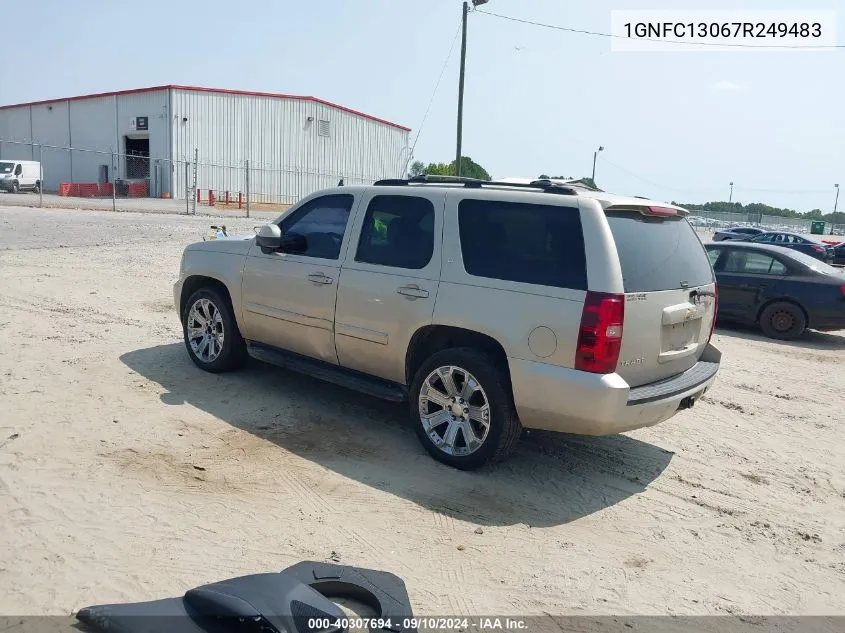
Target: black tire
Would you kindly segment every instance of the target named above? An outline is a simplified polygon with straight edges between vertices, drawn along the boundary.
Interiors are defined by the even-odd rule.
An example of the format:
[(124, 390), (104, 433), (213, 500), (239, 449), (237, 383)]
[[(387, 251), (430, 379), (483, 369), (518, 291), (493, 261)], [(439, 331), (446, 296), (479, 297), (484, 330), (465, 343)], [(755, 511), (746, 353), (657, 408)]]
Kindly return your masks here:
[[(204, 287), (193, 293), (186, 303), (182, 314), (183, 336), (186, 348), (191, 359), (197, 366), (205, 371), (213, 373), (221, 373), (237, 369), (244, 365), (248, 357), (246, 346), (235, 320), (229, 299), (225, 294), (215, 287)], [(208, 308), (213, 319), (215, 311), (220, 314), (220, 324), (216, 331), (222, 328), (223, 338), (222, 348), (217, 356), (209, 360), (204, 360), (197, 355), (189, 339), (189, 320), (191, 311), (195, 304), (206, 299), (213, 308)]]
[(14, 181), (11, 186), (10, 193), (15, 194), (19, 193), (19, 185), (17, 181)]
[(39, 194), (41, 186), (40, 183), (36, 183), (34, 187), (33, 191), (35, 194)]
[(801, 336), (807, 327), (807, 321), (803, 310), (795, 304), (788, 302), (783, 301), (772, 303), (763, 310), (760, 317), (760, 326), (763, 332), (767, 337), (780, 340), (794, 340)]
[[(521, 434), (522, 428), (516, 411), (507, 377), (492, 357), (472, 348), (453, 348), (436, 353), (427, 359), (417, 371), (412, 382), (410, 394), (410, 413), (413, 425), (420, 441), (432, 457), (440, 462), (461, 470), (474, 470), (494, 462), (502, 461), (509, 456)], [(487, 432), (479, 447), (467, 454), (451, 454), (443, 450), (429, 433), (442, 437), (434, 428), (427, 431), (423, 424), (421, 417), (424, 407), (427, 413), (436, 413), (440, 405), (426, 400), (426, 404), (420, 405), (420, 393), (427, 378), (436, 370), (443, 367), (456, 367), (475, 378), (481, 387), (480, 395), (476, 394), (469, 400), (483, 396), (487, 403), (489, 412)], [(468, 420), (465, 424), (474, 424), (473, 433), (481, 425)], [(462, 430), (464, 448), (469, 446)], [(445, 439), (445, 430), (441, 425), (442, 435)], [(480, 401), (474, 400), (476, 407)]]

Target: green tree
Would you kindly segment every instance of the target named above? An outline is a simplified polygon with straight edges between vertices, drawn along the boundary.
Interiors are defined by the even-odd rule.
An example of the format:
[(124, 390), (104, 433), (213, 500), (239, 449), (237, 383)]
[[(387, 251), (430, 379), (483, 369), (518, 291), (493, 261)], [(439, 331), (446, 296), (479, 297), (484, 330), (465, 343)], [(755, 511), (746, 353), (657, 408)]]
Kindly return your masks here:
[(824, 214), (818, 209), (814, 209), (808, 212), (801, 212), (793, 209), (773, 207), (762, 203), (750, 203), (746, 205), (736, 202), (726, 202), (686, 203), (673, 201), (672, 203), (692, 211), (700, 211), (714, 213), (726, 213), (743, 214), (755, 217), (766, 216), (812, 220), (823, 220), (829, 223), (840, 224), (845, 223), (845, 213), (841, 212)]
[(429, 163), (424, 172), (428, 175), (451, 176), (455, 175), (454, 163), (450, 164), (442, 163)]
[(426, 167), (424, 163), (420, 161), (414, 161), (410, 167), (409, 173), (410, 177), (415, 177), (426, 173)]
[[(491, 180), (490, 174), (485, 169), (470, 158), (465, 156), (461, 162), (461, 177), (475, 178), (481, 180)], [(456, 175), (456, 165), (454, 160), (450, 163), (429, 163), (425, 168), (424, 173), (429, 175), (452, 176)]]

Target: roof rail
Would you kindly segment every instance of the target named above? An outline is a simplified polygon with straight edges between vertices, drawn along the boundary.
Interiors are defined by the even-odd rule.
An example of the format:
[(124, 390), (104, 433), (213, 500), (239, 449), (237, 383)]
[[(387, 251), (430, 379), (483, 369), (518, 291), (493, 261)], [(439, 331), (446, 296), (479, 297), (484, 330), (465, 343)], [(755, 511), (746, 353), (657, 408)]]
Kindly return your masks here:
[(428, 175), (421, 175), (406, 179), (387, 179), (376, 181), (373, 186), (441, 185), (448, 184), (462, 185), (466, 188), (480, 188), (490, 186), (533, 189), (549, 193), (564, 195), (577, 195), (577, 189), (560, 185), (547, 180), (537, 180), (530, 183), (517, 183), (493, 181), (487, 181), (474, 178), (450, 176)]

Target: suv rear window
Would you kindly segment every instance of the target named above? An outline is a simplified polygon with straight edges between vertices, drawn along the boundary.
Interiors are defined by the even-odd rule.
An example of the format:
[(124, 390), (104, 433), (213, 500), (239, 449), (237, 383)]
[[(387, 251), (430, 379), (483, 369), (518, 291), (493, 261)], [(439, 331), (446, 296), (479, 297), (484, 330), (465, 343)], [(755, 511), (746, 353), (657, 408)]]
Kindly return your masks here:
[(585, 250), (579, 209), (558, 206), (516, 203), (501, 201), (466, 199), (460, 202), (458, 216), (461, 245), (465, 269), (469, 275), (502, 280), (586, 291), (587, 283)]
[(615, 241), (621, 264), (625, 293), (658, 291), (700, 286), (714, 283), (713, 273), (705, 250), (691, 225), (683, 218), (649, 217), (633, 213), (618, 213), (608, 212), (607, 217)]

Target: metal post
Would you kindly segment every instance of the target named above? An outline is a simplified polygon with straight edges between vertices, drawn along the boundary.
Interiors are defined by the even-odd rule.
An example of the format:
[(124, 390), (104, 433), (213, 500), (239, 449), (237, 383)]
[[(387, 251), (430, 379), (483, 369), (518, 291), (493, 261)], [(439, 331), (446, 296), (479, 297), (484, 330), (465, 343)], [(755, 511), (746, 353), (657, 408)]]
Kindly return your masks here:
[(116, 211), (116, 182), (117, 180), (115, 170), (116, 172), (116, 163), (117, 165), (116, 157), (114, 151), (112, 151), (112, 174), (111, 178), (112, 182), (112, 194), (113, 212)]
[(835, 184), (836, 194), (834, 207), (833, 212), (834, 214), (837, 213), (838, 202), (839, 194), (839, 184)]
[(189, 176), (189, 162), (185, 160), (185, 172), (184, 183), (185, 191), (186, 211), (186, 215), (190, 215), (190, 210), (189, 203), (190, 199)]
[(732, 203), (732, 199), (734, 184), (733, 182), (730, 182), (730, 192), (729, 203)]
[(592, 173), (591, 180), (595, 186), (595, 179), (597, 159), (598, 153), (604, 151), (604, 146), (599, 146), (597, 150), (594, 153), (594, 157)]
[(196, 215), (197, 190), (197, 186), (198, 154), (198, 148), (195, 148), (193, 168), (193, 185), (192, 189), (193, 195), (193, 215)]
[(44, 185), (43, 176), (43, 146), (39, 143), (39, 208), (43, 208), (43, 189)]
[(463, 117), (463, 110), (466, 56), (467, 36), (467, 21), (469, 9), (469, 3), (465, 1), (462, 8), (462, 39), (458, 105), (457, 132), (456, 162), (455, 164), (456, 176), (461, 176)]
[(246, 187), (246, 217), (249, 218), (250, 216), (250, 172), (249, 161), (248, 159), (245, 161), (246, 173), (245, 183)]

